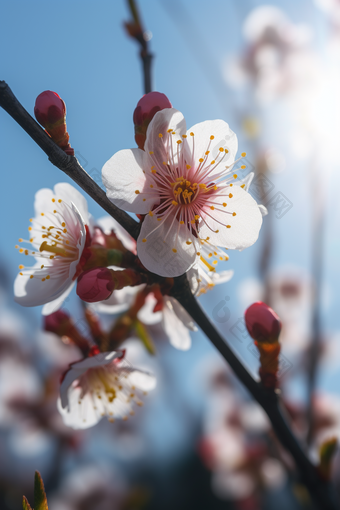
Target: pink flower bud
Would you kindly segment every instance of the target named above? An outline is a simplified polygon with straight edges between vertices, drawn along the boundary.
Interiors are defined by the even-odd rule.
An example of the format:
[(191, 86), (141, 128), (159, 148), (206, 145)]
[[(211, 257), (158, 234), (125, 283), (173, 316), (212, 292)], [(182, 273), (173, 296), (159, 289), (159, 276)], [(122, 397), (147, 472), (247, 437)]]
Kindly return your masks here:
[(44, 91), (37, 97), (34, 110), (35, 117), (40, 124), (44, 127), (46, 131), (51, 137), (55, 143), (69, 155), (74, 155), (74, 150), (69, 143), (69, 134), (67, 133), (66, 120), (66, 107), (64, 102), (57, 93), (50, 91)]
[(259, 301), (251, 305), (245, 312), (245, 321), (248, 332), (253, 339), (259, 342), (273, 343), (278, 341), (278, 339), (282, 325), (279, 317), (269, 306), (264, 303)]
[(63, 120), (66, 114), (66, 109), (65, 104), (58, 94), (52, 91), (44, 91), (37, 97), (34, 110), (34, 113), (37, 120), (45, 129), (48, 125), (53, 124), (59, 121)]
[(146, 134), (147, 128), (154, 116), (157, 112), (167, 108), (172, 108), (172, 105), (165, 94), (157, 92), (151, 92), (144, 95), (139, 101), (133, 115), (133, 121), (135, 125), (135, 139), (137, 144), (140, 149), (143, 149), (146, 138)]
[(99, 302), (108, 299), (111, 295), (115, 287), (115, 283), (112, 277), (111, 270), (107, 268), (102, 267), (100, 268), (92, 269), (85, 271), (79, 276), (77, 284), (77, 294), (83, 301), (90, 302)]

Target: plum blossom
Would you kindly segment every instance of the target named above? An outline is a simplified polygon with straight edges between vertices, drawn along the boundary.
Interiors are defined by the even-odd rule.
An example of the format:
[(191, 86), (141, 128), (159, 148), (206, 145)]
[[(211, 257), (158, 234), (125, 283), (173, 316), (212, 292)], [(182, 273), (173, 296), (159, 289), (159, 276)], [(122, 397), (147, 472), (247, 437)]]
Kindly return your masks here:
[(19, 239), (19, 243), (30, 244), (31, 248), (25, 248), (21, 244), (16, 246), (20, 253), (33, 256), (37, 262), (31, 267), (19, 266), (20, 272), (15, 280), (14, 287), (15, 300), (20, 304), (27, 307), (43, 305), (42, 315), (47, 315), (59, 309), (61, 305), (74, 286), (77, 277), (81, 271), (82, 263), (82, 256), (84, 249), (90, 241), (90, 236), (88, 227), (89, 217), (86, 200), (77, 190), (67, 183), (59, 183), (53, 189), (41, 189), (36, 193), (34, 206), (35, 212), (34, 218), (30, 220), (29, 233), (29, 239)]
[(137, 243), (137, 253), (144, 266), (151, 271), (164, 277), (176, 277), (187, 271), (202, 257), (201, 251), (203, 246), (217, 253), (219, 260), (226, 260), (225, 252), (219, 248), (242, 249), (251, 245), (257, 240), (262, 221), (262, 216), (254, 199), (240, 186), (233, 185), (237, 176), (234, 168), (237, 149), (237, 137), (223, 120), (209, 121), (197, 124), (187, 131), (184, 117), (179, 111), (169, 108), (156, 113), (147, 130), (145, 150), (135, 149), (119, 151), (103, 166), (102, 175), (108, 198), (117, 206), (130, 212), (146, 214)]
[(157, 381), (153, 375), (133, 368), (124, 358), (124, 351), (107, 352), (101, 353), (98, 348), (93, 348), (93, 355), (78, 362), (71, 364), (62, 381), (60, 391), (60, 398), (58, 402), (58, 408), (63, 418), (65, 424), (76, 429), (94, 426), (106, 415), (112, 423), (117, 417), (126, 420), (128, 416), (134, 414), (133, 407), (134, 403), (139, 406), (143, 405), (140, 395), (154, 389)]
[(236, 87), (251, 81), (255, 86), (255, 95), (260, 103), (267, 103), (284, 94), (300, 91), (306, 92), (313, 82), (318, 80), (317, 63), (316, 58), (310, 48), (312, 34), (308, 26), (303, 24), (293, 24), (282, 10), (272, 5), (261, 5), (250, 12), (245, 21), (243, 28), (243, 33), (248, 45), (243, 54), (231, 60), (226, 69), (226, 80), (232, 85)]

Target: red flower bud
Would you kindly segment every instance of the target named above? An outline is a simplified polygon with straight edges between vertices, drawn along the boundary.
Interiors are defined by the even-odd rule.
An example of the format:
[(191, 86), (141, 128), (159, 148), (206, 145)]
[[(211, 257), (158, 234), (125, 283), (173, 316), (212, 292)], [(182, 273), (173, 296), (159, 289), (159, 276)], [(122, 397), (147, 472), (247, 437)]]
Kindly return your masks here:
[(172, 105), (165, 94), (157, 92), (150, 92), (142, 97), (138, 103), (133, 115), (133, 121), (135, 125), (135, 139), (137, 144), (140, 149), (144, 149), (147, 128), (154, 116), (157, 112), (167, 108), (172, 108)]
[(66, 126), (66, 107), (64, 102), (57, 93), (50, 91), (44, 91), (37, 97), (34, 110), (34, 113), (37, 120), (45, 129), (57, 145), (70, 155), (74, 155), (74, 151), (69, 144), (69, 137)]
[(77, 294), (83, 301), (90, 302), (99, 302), (108, 299), (111, 295), (115, 287), (115, 283), (112, 277), (111, 270), (107, 268), (101, 267), (102, 268), (91, 269), (84, 272), (79, 276), (77, 284)]
[(44, 91), (37, 97), (34, 110), (34, 113), (37, 120), (43, 127), (47, 128), (48, 125), (56, 123), (58, 121), (64, 120), (66, 113), (66, 107), (64, 102), (56, 92), (50, 91)]
[(69, 315), (61, 310), (57, 311), (44, 317), (44, 327), (45, 331), (51, 332), (61, 336), (65, 335), (69, 328), (71, 321)]
[(259, 301), (251, 305), (245, 312), (245, 321), (248, 332), (253, 339), (259, 342), (272, 343), (277, 342), (281, 329), (282, 325), (279, 317), (269, 306), (264, 303)]

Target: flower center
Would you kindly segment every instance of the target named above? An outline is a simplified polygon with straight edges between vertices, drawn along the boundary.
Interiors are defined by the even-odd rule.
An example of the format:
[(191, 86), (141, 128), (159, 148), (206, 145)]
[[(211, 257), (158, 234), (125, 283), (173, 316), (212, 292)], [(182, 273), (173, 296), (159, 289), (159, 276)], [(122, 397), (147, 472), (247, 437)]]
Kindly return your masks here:
[(176, 178), (176, 182), (170, 184), (173, 188), (173, 194), (176, 201), (180, 204), (189, 204), (194, 201), (198, 193), (198, 183), (191, 183), (188, 179), (187, 181), (184, 177)]

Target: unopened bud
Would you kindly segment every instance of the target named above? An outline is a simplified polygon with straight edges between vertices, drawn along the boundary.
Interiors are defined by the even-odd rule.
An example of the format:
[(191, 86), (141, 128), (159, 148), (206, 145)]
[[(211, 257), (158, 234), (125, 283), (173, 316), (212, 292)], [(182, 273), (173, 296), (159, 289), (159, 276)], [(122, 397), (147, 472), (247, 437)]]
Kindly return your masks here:
[(264, 303), (259, 301), (251, 305), (245, 312), (245, 321), (247, 329), (251, 337), (258, 342), (273, 343), (277, 342), (282, 326), (280, 319), (276, 313), (269, 306)]
[(172, 105), (165, 94), (157, 92), (151, 92), (144, 95), (138, 102), (133, 115), (133, 120), (135, 127), (135, 139), (137, 144), (140, 149), (144, 149), (144, 144), (145, 144), (147, 128), (154, 116), (157, 112), (167, 108), (172, 108)]
[(114, 290), (119, 290), (127, 286), (134, 286), (139, 285), (142, 283), (147, 283), (148, 277), (131, 269), (125, 269), (121, 271), (112, 270), (105, 267), (86, 270), (79, 276), (77, 286), (77, 294), (84, 302), (97, 302), (105, 300), (109, 298)]
[(50, 91), (44, 91), (37, 97), (34, 110), (34, 113), (37, 120), (45, 129), (57, 145), (70, 155), (74, 155), (74, 149), (72, 149), (69, 143), (69, 134), (67, 133), (66, 122), (66, 107), (64, 102), (57, 93)]
[(249, 307), (245, 313), (245, 321), (247, 329), (251, 337), (255, 340), (255, 344), (259, 351), (260, 355), (260, 366), (259, 373), (263, 386), (269, 389), (275, 389), (278, 384), (277, 376), (279, 367), (279, 356), (281, 347), (278, 340), (281, 329), (281, 322), (278, 316), (269, 306), (262, 302), (256, 302)]
[(84, 302), (97, 302), (106, 300), (110, 297), (115, 287), (115, 284), (112, 278), (110, 269), (101, 267), (103, 268), (91, 269), (82, 273), (78, 279), (76, 293)]

